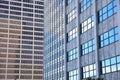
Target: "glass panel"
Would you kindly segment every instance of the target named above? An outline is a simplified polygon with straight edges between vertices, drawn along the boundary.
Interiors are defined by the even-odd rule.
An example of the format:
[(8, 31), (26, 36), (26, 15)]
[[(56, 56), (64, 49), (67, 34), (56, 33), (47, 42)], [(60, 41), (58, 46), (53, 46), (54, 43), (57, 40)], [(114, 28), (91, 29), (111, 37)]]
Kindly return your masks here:
[(108, 39), (104, 40), (104, 45), (108, 45), (109, 43)]
[(116, 71), (116, 65), (113, 65), (111, 66), (112, 72), (115, 71)]
[(102, 72), (104, 75), (105, 71), (105, 68), (102, 68)]
[(113, 16), (113, 12), (112, 8), (109, 12), (108, 10), (108, 16), (109, 18), (112, 14)]
[(114, 57), (115, 58), (111, 58), (111, 64), (116, 64), (116, 58)]
[(113, 43), (114, 41), (114, 36), (110, 37), (110, 43)]
[(120, 56), (117, 56), (117, 63), (120, 63)]
[(117, 69), (120, 70), (120, 64), (117, 64)]
[(108, 32), (107, 32), (105, 33), (104, 34), (104, 39), (108, 38)]
[(108, 60), (105, 60), (105, 66), (109, 66), (110, 64), (110, 59), (106, 59)]
[(111, 2), (108, 6), (108, 10), (112, 9), (113, 5), (112, 7), (112, 3)]
[(104, 7), (103, 10), (103, 14), (107, 12), (107, 7)]
[(113, 29), (109, 31), (109, 36), (113, 36), (114, 34), (114, 29)]
[(110, 71), (110, 66), (106, 67), (106, 73), (109, 73)]

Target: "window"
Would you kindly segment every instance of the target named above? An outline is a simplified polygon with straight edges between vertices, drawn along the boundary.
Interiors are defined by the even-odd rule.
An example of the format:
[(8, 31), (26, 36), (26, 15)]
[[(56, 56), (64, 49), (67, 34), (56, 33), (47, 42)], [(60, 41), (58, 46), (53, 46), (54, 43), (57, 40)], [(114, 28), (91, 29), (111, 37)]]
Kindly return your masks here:
[(70, 32), (67, 33), (67, 41), (69, 42), (75, 38), (77, 37), (77, 28), (72, 29)]
[(102, 70), (102, 74), (113, 72), (119, 70), (120, 70), (120, 56), (115, 56), (117, 57), (111, 57), (113, 58), (106, 59), (102, 61), (101, 62)]
[(94, 19), (92, 15), (91, 17), (84, 21), (81, 25), (81, 26), (82, 32), (81, 30), (82, 33), (90, 29), (94, 26)]
[(71, 3), (73, 0), (66, 0), (66, 3), (67, 5)]
[(99, 20), (99, 22), (101, 22), (106, 19), (108, 18), (117, 12), (117, 5), (116, 0), (113, 0), (113, 1), (108, 4), (108, 5), (104, 7), (100, 10), (99, 10), (98, 14)]
[(78, 80), (78, 69), (68, 72), (68, 74), (69, 80)]
[(80, 6), (81, 12), (82, 12), (92, 5), (93, 1), (94, 0), (82, 0), (80, 4)]
[(96, 65), (94, 64), (93, 64), (83, 67), (83, 78), (91, 77), (96, 75)]
[(68, 61), (72, 60), (77, 58), (78, 50), (78, 48), (75, 48), (69, 51), (68, 52)]
[(88, 54), (89, 53), (95, 50), (95, 46), (94, 39), (91, 40), (87, 42), (82, 44), (82, 55)]
[(118, 41), (118, 27), (116, 27), (112, 29), (107, 32), (103, 33), (105, 34), (100, 35), (100, 47), (103, 47), (115, 42)]
[(68, 12), (67, 19), (67, 23), (71, 22), (72, 20), (76, 18), (76, 8), (74, 8), (69, 14)]

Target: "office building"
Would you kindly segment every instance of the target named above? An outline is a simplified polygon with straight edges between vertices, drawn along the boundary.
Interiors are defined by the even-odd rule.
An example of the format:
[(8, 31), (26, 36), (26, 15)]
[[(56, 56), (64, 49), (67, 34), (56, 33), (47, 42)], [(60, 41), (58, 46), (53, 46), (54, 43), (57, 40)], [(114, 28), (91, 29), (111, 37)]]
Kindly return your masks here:
[(43, 26), (44, 19), (43, 21), (44, 15), (43, 16), (44, 12), (44, 1), (42, 0), (0, 0), (0, 80), (43, 80), (43, 33), (44, 25)]
[[(44, 54), (44, 79), (47, 80), (84, 80), (89, 77), (98, 78), (103, 78), (103, 80), (119, 80), (120, 78), (120, 47), (120, 43), (119, 39), (120, 35), (120, 0), (49, 0), (45, 0), (45, 42), (44, 47), (45, 45)], [(62, 47), (62, 52), (61, 50)], [(62, 59), (62, 64), (61, 62)]]

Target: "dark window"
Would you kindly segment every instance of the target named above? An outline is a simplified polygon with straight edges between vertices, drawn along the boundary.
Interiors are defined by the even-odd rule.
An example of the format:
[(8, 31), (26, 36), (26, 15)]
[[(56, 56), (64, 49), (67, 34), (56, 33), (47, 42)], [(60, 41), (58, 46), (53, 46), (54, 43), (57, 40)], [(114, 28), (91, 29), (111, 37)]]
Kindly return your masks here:
[(35, 8), (40, 9), (44, 9), (44, 7), (42, 6), (35, 6)]
[(23, 13), (24, 17), (25, 16), (33, 17), (33, 14), (27, 13)]
[(21, 15), (21, 12), (10, 11), (10, 14), (19, 15)]
[(31, 36), (22, 36), (23, 39), (28, 39), (32, 40), (34, 38)]
[(4, 10), (0, 9), (0, 13), (4, 13), (8, 14), (10, 12), (8, 10)]
[(2, 8), (6, 9), (9, 9), (9, 7), (5, 5), (1, 5), (0, 3), (0, 8), (4, 9)]
[(35, 31), (44, 31), (44, 29), (42, 28), (34, 28)]
[(33, 30), (33, 27), (23, 27), (24, 30)]
[(43, 59), (43, 56), (34, 56), (34, 59)]
[(35, 1), (35, 4), (39, 4), (43, 5), (45, 3), (40, 1)]
[(8, 15), (0, 14), (0, 18), (8, 18)]
[[(15, 7), (11, 6), (10, 9), (12, 10), (16, 10), (21, 11), (21, 8), (17, 7)], [(20, 11), (20, 13), (21, 13), (21, 12)]]
[(33, 5), (27, 4), (23, 4), (24, 7), (28, 7), (33, 8)]
[(21, 17), (17, 16), (10, 16), (11, 19), (14, 19), (21, 20)]
[(28, 55), (21, 55), (21, 59), (22, 58), (32, 59), (32, 56)]
[(9, 1), (0, 0), (0, 3), (3, 4), (9, 4)]
[(28, 50), (22, 50), (22, 53), (27, 54), (32, 54), (32, 51)]
[(10, 2), (11, 5), (20, 6), (21, 6), (21, 3), (15, 2)]
[(33, 9), (29, 9), (23, 8), (23, 11), (29, 12), (33, 12)]

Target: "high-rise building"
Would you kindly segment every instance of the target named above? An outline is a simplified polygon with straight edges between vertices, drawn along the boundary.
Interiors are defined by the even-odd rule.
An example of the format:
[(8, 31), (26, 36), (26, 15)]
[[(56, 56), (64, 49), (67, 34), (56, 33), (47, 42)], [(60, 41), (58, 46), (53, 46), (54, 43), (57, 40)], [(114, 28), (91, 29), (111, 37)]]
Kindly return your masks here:
[(43, 26), (44, 19), (43, 21), (44, 15), (44, 1), (42, 0), (0, 0), (0, 80), (43, 80), (43, 33), (44, 25)]
[(45, 42), (44, 47), (45, 45), (44, 54), (44, 79), (47, 80), (84, 80), (84, 79), (89, 77), (98, 78), (102, 78), (105, 80), (120, 80), (120, 45), (120, 40), (119, 42), (120, 34), (120, 0), (45, 0)]
[(45, 25), (44, 30), (45, 33), (44, 38), (45, 36), (44, 43), (45, 41), (44, 46), (45, 44), (44, 51), (45, 49), (44, 54), (44, 80), (64, 80), (64, 68), (65, 70), (64, 61), (64, 37), (65, 39), (64, 34), (64, 16), (63, 1), (61, 0), (45, 0), (44, 3), (45, 1), (44, 7), (46, 8), (45, 11), (44, 16), (45, 14), (45, 23), (44, 21)]

